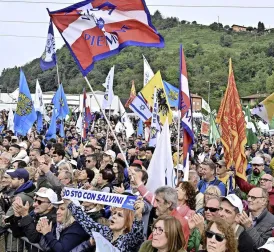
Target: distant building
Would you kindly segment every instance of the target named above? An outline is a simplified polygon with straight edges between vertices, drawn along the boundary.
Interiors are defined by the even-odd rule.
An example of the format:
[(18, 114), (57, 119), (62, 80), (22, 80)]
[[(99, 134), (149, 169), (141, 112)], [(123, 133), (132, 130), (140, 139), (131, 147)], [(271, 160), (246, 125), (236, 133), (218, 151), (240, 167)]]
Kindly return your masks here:
[(201, 111), (202, 109), (202, 97), (197, 94), (189, 94), (191, 95), (192, 103), (192, 110), (193, 112), (197, 111)]
[(232, 25), (232, 30), (236, 32), (240, 32), (247, 31), (247, 27), (238, 25), (233, 24), (235, 25)]
[(268, 94), (256, 94), (252, 95), (243, 97), (241, 97), (242, 105), (245, 106), (249, 105), (253, 105), (260, 102), (265, 99), (265, 98), (269, 96)]

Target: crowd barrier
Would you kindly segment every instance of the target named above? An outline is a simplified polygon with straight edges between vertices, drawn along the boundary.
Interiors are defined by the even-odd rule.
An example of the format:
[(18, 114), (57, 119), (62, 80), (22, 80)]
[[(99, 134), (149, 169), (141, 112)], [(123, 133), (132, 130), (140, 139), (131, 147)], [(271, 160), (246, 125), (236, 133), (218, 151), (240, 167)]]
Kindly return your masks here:
[[(34, 244), (30, 242), (29, 241), (26, 237), (15, 238), (13, 239), (12, 231), (8, 229), (9, 239), (5, 239), (5, 247), (6, 249), (4, 250), (3, 251), (11, 252), (29, 252), (33, 251), (37, 252), (41, 252), (45, 251), (38, 245), (40, 244)], [(4, 236), (2, 236), (1, 239), (2, 240)], [(7, 250), (7, 248), (8, 248), (10, 249)], [(16, 244), (16, 245), (14, 244), (15, 242)]]

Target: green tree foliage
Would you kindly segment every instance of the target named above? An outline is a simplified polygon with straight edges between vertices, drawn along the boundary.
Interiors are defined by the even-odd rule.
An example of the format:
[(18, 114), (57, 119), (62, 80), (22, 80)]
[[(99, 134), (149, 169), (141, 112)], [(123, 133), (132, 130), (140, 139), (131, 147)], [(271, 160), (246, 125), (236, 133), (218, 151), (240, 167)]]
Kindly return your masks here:
[[(131, 80), (135, 80), (137, 92), (143, 87), (143, 64), (142, 55), (145, 55), (155, 74), (159, 69), (164, 80), (178, 87), (179, 83), (179, 45), (183, 44), (186, 58), (189, 84), (191, 93), (196, 93), (207, 99), (208, 89), (206, 81), (210, 81), (211, 87), (210, 105), (214, 109), (218, 109), (222, 95), (226, 91), (228, 74), (228, 59), (232, 58), (236, 83), (241, 97), (257, 93), (272, 93), (274, 89), (274, 34), (270, 33), (263, 36), (251, 33), (236, 33), (232, 31), (228, 34), (227, 27), (224, 29), (215, 22), (208, 27), (204, 25), (195, 25), (187, 21), (180, 21), (175, 17), (165, 18), (157, 10), (152, 17), (152, 22), (165, 39), (165, 48), (126, 47), (117, 55), (95, 63), (94, 69), (87, 76), (94, 90), (104, 90), (102, 85), (111, 67), (115, 64), (114, 93), (123, 98), (128, 98), (131, 86)], [(66, 93), (81, 94), (84, 87), (88, 88), (79, 70), (66, 46), (57, 51), (57, 55), (60, 77)], [(39, 57), (22, 67), (25, 73), (31, 92), (35, 92), (35, 84), (38, 77), (43, 92), (57, 90), (57, 79), (56, 68), (42, 72), (39, 65)], [(8, 69), (4, 69), (0, 77), (0, 85), (2, 85), (2, 92), (12, 92), (18, 87), (19, 79), (19, 66)], [(220, 43), (222, 37), (222, 44)]]
[(220, 38), (220, 45), (223, 47), (231, 47), (233, 42), (233, 37), (230, 35), (222, 35)]
[(258, 24), (258, 28), (257, 29), (258, 33), (264, 32), (265, 28), (264, 23), (259, 21)]

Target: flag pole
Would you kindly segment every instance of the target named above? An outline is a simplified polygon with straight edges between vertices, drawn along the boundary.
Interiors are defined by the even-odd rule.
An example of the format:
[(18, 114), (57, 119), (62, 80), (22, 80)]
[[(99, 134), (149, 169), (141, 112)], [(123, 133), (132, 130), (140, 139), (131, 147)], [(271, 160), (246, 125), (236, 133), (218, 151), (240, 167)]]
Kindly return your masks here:
[(178, 107), (178, 123), (177, 127), (178, 125), (177, 132), (177, 172), (176, 170), (177, 175), (176, 173), (177, 179), (177, 183), (179, 182), (178, 179), (178, 172), (179, 168), (178, 166), (180, 162), (180, 154), (179, 156), (180, 152), (180, 124), (181, 116), (181, 112)]
[(57, 73), (58, 85), (62, 84), (60, 82), (60, 78), (58, 64), (56, 60), (56, 67)]
[[(108, 126), (106, 140), (105, 151), (107, 151), (107, 142), (109, 135), (109, 126)], [(111, 104), (109, 109), (108, 113), (109, 111), (108, 115), (108, 119), (110, 122), (110, 118)]]
[(118, 147), (122, 155), (128, 169), (129, 166), (125, 156), (123, 152), (119, 142), (115, 134), (105, 113), (101, 106), (101, 105), (98, 100), (90, 83), (86, 76), (84, 78), (88, 85), (100, 109), (103, 114), (103, 115), (107, 122), (109, 129), (110, 127), (111, 133), (112, 133), (114, 137)]

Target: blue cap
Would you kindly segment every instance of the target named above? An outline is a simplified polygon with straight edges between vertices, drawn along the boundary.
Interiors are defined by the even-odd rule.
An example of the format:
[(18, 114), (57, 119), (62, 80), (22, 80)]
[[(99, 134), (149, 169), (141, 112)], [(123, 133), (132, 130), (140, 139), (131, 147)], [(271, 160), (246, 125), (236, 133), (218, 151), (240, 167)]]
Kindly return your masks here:
[(27, 170), (22, 168), (19, 168), (17, 169), (13, 172), (8, 172), (6, 173), (12, 177), (10, 178), (13, 178), (24, 179), (24, 180), (26, 183), (29, 179), (29, 174)]

